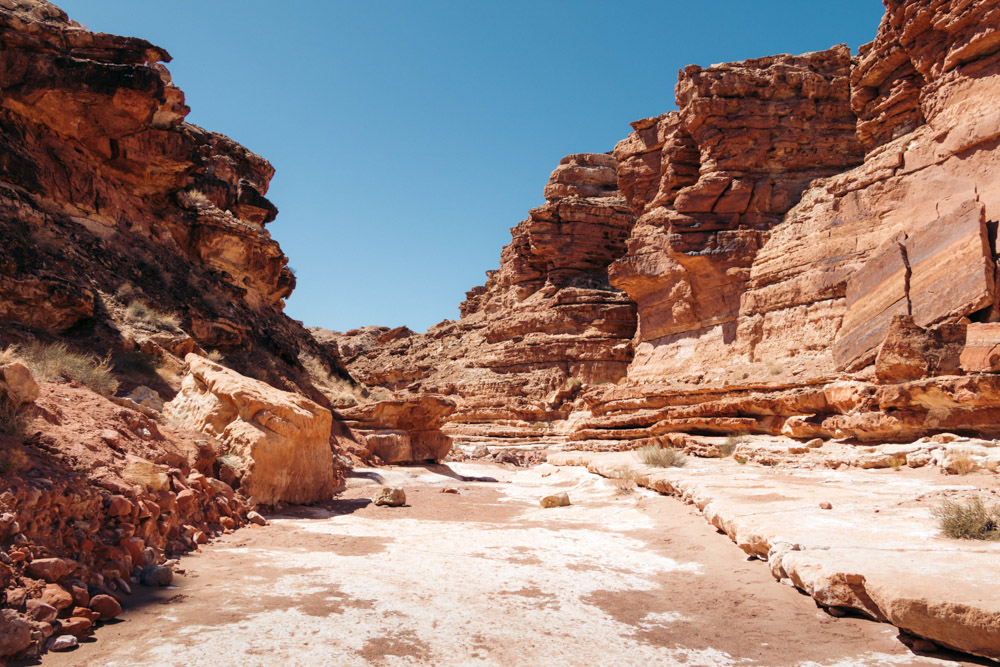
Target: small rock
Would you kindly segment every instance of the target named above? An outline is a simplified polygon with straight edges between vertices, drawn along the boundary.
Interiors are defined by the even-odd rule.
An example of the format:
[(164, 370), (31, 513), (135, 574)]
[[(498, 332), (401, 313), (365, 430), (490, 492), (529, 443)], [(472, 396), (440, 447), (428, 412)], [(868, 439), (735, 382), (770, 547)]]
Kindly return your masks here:
[(79, 636), (87, 633), (92, 626), (92, 621), (87, 617), (74, 616), (60, 621), (60, 628), (61, 632), (71, 635)]
[(209, 539), (206, 533), (200, 530), (199, 530), (194, 533), (193, 538), (196, 544), (206, 544)]
[(118, 616), (122, 610), (119, 602), (109, 595), (100, 594), (93, 597), (90, 602), (90, 609), (98, 613), (100, 620), (109, 620)]
[(545, 508), (551, 508), (565, 506), (569, 506), (571, 503), (567, 492), (561, 492), (561, 493), (550, 495), (542, 498), (540, 502), (541, 506)]
[(26, 613), (31, 619), (41, 623), (50, 622), (56, 618), (58, 611), (55, 607), (37, 599), (31, 599), (26, 602)]
[(828, 502), (821, 502), (819, 505), (820, 508), (826, 510), (832, 510), (832, 504)]
[(449, 494), (459, 494), (459, 490), (456, 488), (449, 487), (445, 488), (441, 488), (440, 493)]
[(24, 588), (17, 588), (7, 591), (7, 606), (8, 606), (14, 609), (20, 609), (25, 603), (27, 599), (27, 590)]
[(77, 647), (79, 644), (77, 637), (67, 634), (63, 634), (50, 639), (47, 646), (50, 651), (67, 651)]
[(131, 514), (133, 509), (132, 503), (125, 497), (121, 495), (116, 495), (111, 497), (107, 512), (108, 516), (116, 517), (121, 516), (127, 516)]
[(406, 505), (406, 496), (403, 488), (393, 487), (382, 487), (376, 491), (372, 498), (373, 504), (378, 505), (396, 507)]
[(827, 612), (832, 616), (840, 618), (846, 616), (846, 612), (838, 607), (828, 607)]
[(819, 448), (823, 446), (824, 442), (821, 438), (815, 438), (805, 443), (806, 448)]
[(53, 583), (64, 577), (72, 572), (76, 569), (76, 564), (73, 560), (58, 558), (43, 558), (39, 559), (35, 559), (26, 566), (25, 570), (30, 576), (44, 580), (47, 582)]
[(72, 595), (58, 584), (47, 584), (42, 592), (41, 601), (59, 610), (73, 606), (73, 599)]
[(161, 587), (169, 585), (172, 581), (173, 577), (173, 571), (170, 567), (156, 566), (145, 567), (140, 570), (139, 579), (140, 583), (145, 586), (150, 586)]
[(488, 457), (490, 453), (489, 449), (483, 445), (479, 445), (474, 448), (470, 455), (472, 459), (473, 458), (479, 459)]
[(250, 511), (247, 515), (247, 519), (252, 523), (256, 525), (263, 526), (269, 525), (267, 521), (262, 515), (255, 511)]

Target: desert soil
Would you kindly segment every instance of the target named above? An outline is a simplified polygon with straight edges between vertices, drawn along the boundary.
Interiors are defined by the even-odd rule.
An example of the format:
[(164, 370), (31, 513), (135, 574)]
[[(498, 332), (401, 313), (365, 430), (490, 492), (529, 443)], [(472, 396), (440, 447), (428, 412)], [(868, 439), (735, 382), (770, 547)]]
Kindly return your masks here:
[[(775, 582), (764, 563), (746, 560), (742, 552), (687, 505), (642, 489), (622, 495), (611, 483), (577, 468), (537, 467), (523, 470), (480, 463), (357, 471), (342, 497), (322, 507), (290, 508), (270, 516), (270, 525), (229, 534), (181, 562), (186, 571), (168, 589), (143, 589), (132, 596), (122, 617), (71, 653), (45, 655), (42, 665), (385, 665), (408, 664), (461, 665), (897, 665), (966, 664), (954, 656), (913, 654), (892, 626), (851, 618), (835, 618), (818, 609), (810, 598)], [(366, 500), (380, 483), (405, 487), (409, 505), (400, 508), (376, 507)], [(542, 510), (539, 497), (567, 490), (573, 505)]]

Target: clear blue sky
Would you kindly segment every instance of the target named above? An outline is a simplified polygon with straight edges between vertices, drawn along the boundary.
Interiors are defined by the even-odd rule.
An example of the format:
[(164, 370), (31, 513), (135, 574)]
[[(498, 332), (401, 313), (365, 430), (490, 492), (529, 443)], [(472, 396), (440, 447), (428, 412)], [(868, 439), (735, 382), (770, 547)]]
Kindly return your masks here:
[(565, 153), (608, 151), (629, 132), (628, 122), (674, 109), (673, 89), (679, 68), (692, 63), (703, 65), (780, 53), (801, 53), (846, 43), (854, 49), (873, 38), (884, 8), (877, 0), (660, 1), (592, 0), (410, 0), (224, 1), (65, 0), (56, 3), (91, 30), (139, 36), (167, 49), (174, 58), (169, 67), (192, 109), (188, 121), (230, 136), (271, 161), (278, 170), (268, 195), (281, 212), (270, 226), (300, 280), (286, 311), (307, 324), (342, 330), (364, 325), (409, 326), (418, 332), (443, 319), (456, 319), (465, 291), (484, 282), (484, 271), (496, 268), (510, 229), (540, 203), (548, 175)]

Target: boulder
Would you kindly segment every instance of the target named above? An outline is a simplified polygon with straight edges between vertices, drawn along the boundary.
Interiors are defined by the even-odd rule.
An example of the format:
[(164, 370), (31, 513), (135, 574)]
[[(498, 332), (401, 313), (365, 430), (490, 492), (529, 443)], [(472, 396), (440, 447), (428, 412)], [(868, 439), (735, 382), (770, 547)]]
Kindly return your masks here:
[(30, 576), (45, 580), (47, 582), (56, 582), (74, 571), (76, 564), (73, 560), (62, 558), (40, 558), (34, 560), (27, 564), (25, 570)]
[(365, 438), (367, 449), (386, 463), (394, 464), (442, 460), (452, 449), (452, 440), (440, 430), (445, 421), (456, 409), (456, 402), (443, 396), (426, 394), (366, 404), (342, 411), (344, 417), (351, 428)]
[(550, 495), (543, 497), (540, 501), (541, 506), (544, 508), (552, 508), (566, 506), (571, 505), (568, 493), (564, 492)]
[(121, 606), (117, 600), (109, 595), (105, 594), (99, 594), (92, 597), (89, 604), (89, 608), (98, 614), (100, 620), (109, 620), (114, 618), (121, 614), (122, 610)]
[(0, 658), (13, 655), (27, 648), (31, 643), (32, 628), (30, 623), (25, 620), (12, 610), (8, 609), (0, 609)]
[(383, 487), (378, 489), (372, 497), (372, 501), (374, 505), (390, 506), (394, 507), (398, 506), (402, 506), (406, 504), (406, 496), (403, 488), (393, 487)]
[(24, 365), (20, 363), (10, 363), (0, 367), (0, 396), (4, 396), (16, 408), (26, 403), (30, 403), (37, 399), (39, 394), (39, 388), (30, 370)]
[(185, 357), (189, 370), (176, 397), (164, 406), (164, 414), (181, 426), (211, 435), (221, 441), (246, 467), (240, 488), (257, 503), (269, 505), (279, 502), (312, 503), (329, 499), (338, 485), (330, 444), (332, 417), (331, 412), (301, 395), (282, 391), (264, 383), (244, 376), (198, 355), (190, 354)]

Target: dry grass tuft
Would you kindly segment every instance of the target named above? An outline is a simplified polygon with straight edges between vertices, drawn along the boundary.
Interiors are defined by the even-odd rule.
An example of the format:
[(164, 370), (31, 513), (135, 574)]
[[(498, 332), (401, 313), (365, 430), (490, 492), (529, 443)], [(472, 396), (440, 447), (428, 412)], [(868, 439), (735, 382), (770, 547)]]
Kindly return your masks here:
[(987, 540), (994, 541), (1000, 540), (1000, 506), (994, 505), (987, 506), (981, 497), (977, 496), (965, 504), (949, 500), (943, 500), (939, 506), (932, 511), (934, 515), (938, 520), (942, 533), (948, 537), (959, 539)]
[(635, 470), (627, 465), (622, 465), (615, 469), (610, 476), (611, 481), (616, 488), (616, 495), (627, 495), (633, 493), (637, 486), (637, 476)]
[(727, 436), (725, 443), (717, 446), (722, 458), (731, 457), (739, 445), (749, 442), (749, 437), (744, 434), (731, 434)]
[(46, 344), (34, 342), (16, 350), (16, 357), (28, 366), (37, 380), (50, 381), (65, 378), (77, 381), (103, 396), (112, 396), (118, 388), (118, 381), (112, 376), (110, 359), (98, 360), (94, 355), (73, 352), (63, 343)]
[(27, 436), (28, 426), (30, 422), (30, 416), (29, 411), (31, 408), (27, 406), (17, 407), (11, 401), (4, 397), (0, 397), (0, 434), (6, 435), (19, 441), (23, 441)]
[(647, 465), (666, 468), (669, 467), (682, 467), (686, 465), (687, 461), (686, 455), (682, 452), (673, 448), (666, 448), (655, 445), (647, 445), (637, 450), (637, 454), (640, 460)]
[(160, 313), (141, 301), (134, 300), (130, 302), (125, 311), (125, 320), (130, 323), (135, 325), (155, 329), (164, 329), (175, 330), (179, 328), (180, 324), (180, 319), (175, 315), (171, 313)]
[(954, 455), (948, 466), (949, 471), (959, 475), (966, 475), (976, 471), (980, 467), (976, 460), (967, 452), (960, 452)]

